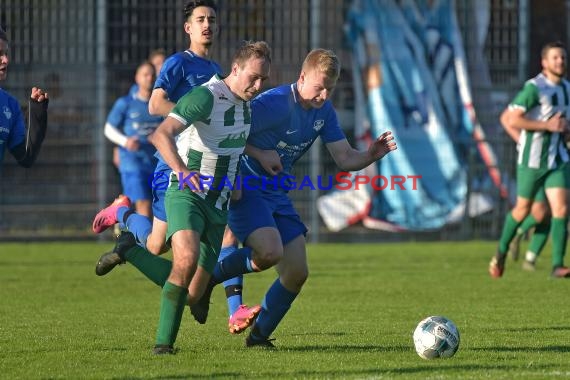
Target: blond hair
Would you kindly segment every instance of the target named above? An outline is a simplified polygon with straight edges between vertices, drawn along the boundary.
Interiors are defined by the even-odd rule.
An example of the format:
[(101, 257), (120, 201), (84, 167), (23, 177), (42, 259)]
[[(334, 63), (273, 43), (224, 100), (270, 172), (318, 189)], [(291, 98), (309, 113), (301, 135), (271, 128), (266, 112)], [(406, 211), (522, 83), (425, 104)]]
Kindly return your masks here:
[(302, 66), (302, 70), (306, 72), (312, 70), (316, 70), (320, 72), (325, 74), (328, 78), (333, 79), (337, 79), (340, 74), (340, 70), (341, 66), (337, 56), (333, 51), (320, 48), (316, 48), (318, 49), (314, 49), (308, 53), (304, 61)]
[(253, 57), (259, 59), (263, 59), (269, 63), (271, 63), (271, 50), (268, 44), (264, 41), (244, 41), (240, 47), (236, 51), (233, 58), (232, 62), (237, 64), (239, 67), (243, 68), (247, 60)]

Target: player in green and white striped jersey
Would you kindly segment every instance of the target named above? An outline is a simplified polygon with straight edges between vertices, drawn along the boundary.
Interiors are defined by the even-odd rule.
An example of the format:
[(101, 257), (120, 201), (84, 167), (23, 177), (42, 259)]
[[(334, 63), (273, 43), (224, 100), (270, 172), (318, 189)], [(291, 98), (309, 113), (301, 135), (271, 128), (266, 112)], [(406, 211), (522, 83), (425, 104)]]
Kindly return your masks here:
[(566, 49), (559, 43), (548, 43), (541, 51), (542, 72), (528, 81), (501, 116), (501, 121), (507, 130), (520, 129), (518, 162), (517, 166), (517, 201), (515, 206), (506, 217), (497, 252), (489, 264), (489, 272), (491, 276), (497, 278), (503, 275), (508, 247), (515, 234), (518, 227), (529, 213), (534, 199), (538, 192), (543, 186), (552, 214), (551, 228), (552, 242), (552, 277), (570, 277), (570, 269), (564, 266), (564, 255), (566, 247), (567, 225), (566, 173), (569, 157), (564, 141), (563, 134), (568, 132), (567, 116), (570, 116), (570, 84), (564, 77), (566, 70)]
[[(249, 101), (262, 89), (263, 83), (269, 76), (271, 58), (269, 46), (262, 42), (246, 42), (234, 55), (231, 73), (225, 78), (214, 76), (211, 80), (182, 97), (167, 118), (163, 121), (154, 134), (153, 142), (172, 171), (165, 201), (168, 224), (167, 240), (172, 245), (173, 257), (172, 269), (162, 291), (159, 324), (154, 352), (158, 354), (173, 353), (173, 347), (189, 292), (188, 287), (198, 264), (210, 274), (217, 261), (227, 220), (227, 207), (240, 156), (244, 149), (251, 122)], [(200, 298), (209, 281), (210, 275), (199, 275), (199, 281), (192, 281), (191, 297)]]
[[(180, 99), (169, 115), (187, 128), (176, 137), (176, 145), (178, 153), (187, 169), (200, 174), (199, 181), (204, 190), (194, 193), (218, 209), (226, 210), (232, 186), (235, 179), (240, 156), (243, 152), (249, 132), (251, 123), (250, 109), (248, 102), (234, 96), (223, 80), (216, 75), (206, 83), (192, 91)], [(170, 176), (169, 189), (178, 190), (184, 184), (180, 184), (179, 172), (173, 171)], [(193, 184), (188, 184), (191, 189)]]

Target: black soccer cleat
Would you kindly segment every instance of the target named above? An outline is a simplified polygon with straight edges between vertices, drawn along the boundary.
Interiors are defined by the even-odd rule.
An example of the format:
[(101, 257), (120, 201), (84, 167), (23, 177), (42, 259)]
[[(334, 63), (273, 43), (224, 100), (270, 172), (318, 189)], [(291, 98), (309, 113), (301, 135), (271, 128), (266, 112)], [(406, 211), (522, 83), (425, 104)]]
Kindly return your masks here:
[(106, 253), (101, 256), (98, 261), (96, 265), (95, 272), (98, 276), (102, 276), (108, 273), (116, 266), (120, 264), (124, 264), (126, 262), (124, 254), (131, 248), (136, 245), (135, 237), (132, 233), (128, 232), (122, 232), (118, 237), (115, 245), (112, 251)]
[(172, 355), (176, 354), (176, 350), (174, 349), (172, 345), (155, 345), (152, 352), (155, 355)]
[(271, 342), (275, 340), (275, 339), (262, 338), (262, 339), (253, 338), (251, 334), (249, 334), (246, 338), (245, 343), (245, 347), (259, 347), (267, 349), (276, 349), (276, 346)]
[(208, 316), (210, 300), (211, 296), (214, 286), (210, 283), (207, 287), (204, 293), (200, 299), (194, 304), (190, 306), (191, 313), (196, 321), (201, 324), (205, 324)]

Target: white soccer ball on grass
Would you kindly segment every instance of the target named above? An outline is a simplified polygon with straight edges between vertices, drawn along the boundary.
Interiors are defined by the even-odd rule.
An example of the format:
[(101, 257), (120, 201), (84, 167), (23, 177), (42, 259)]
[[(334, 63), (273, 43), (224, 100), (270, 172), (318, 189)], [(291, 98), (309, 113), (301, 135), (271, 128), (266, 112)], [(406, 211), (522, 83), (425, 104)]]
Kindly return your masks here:
[(460, 343), (460, 335), (458, 329), (452, 321), (442, 316), (430, 316), (419, 322), (413, 334), (413, 339), (416, 351), (419, 356), (424, 359), (447, 358), (452, 357), (458, 350)]

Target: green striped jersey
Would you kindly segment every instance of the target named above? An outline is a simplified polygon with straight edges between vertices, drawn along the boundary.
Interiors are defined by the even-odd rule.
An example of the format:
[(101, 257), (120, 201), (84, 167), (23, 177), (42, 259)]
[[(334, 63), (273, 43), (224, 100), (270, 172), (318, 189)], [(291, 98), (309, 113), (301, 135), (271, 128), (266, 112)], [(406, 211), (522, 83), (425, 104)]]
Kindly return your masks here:
[[(564, 79), (558, 84), (551, 82), (544, 74), (540, 74), (526, 82), (524, 87), (514, 98), (509, 107), (522, 109), (525, 113), (525, 117), (534, 120), (546, 121), (558, 112), (562, 112), (562, 116), (570, 117), (570, 82)], [(536, 131), (522, 130), (519, 141), (518, 165), (536, 169), (552, 169), (569, 160), (569, 156), (560, 133), (554, 133), (546, 131)]]
[[(201, 172), (204, 191), (196, 193), (214, 207), (225, 210), (236, 175), (240, 156), (243, 152), (250, 129), (251, 123), (251, 114), (249, 102), (244, 101), (234, 96), (224, 82), (216, 75), (207, 82), (200, 86), (195, 88), (180, 99), (169, 115), (184, 124), (187, 128), (176, 137), (177, 151), (189, 170)], [(178, 186), (178, 172), (170, 176), (172, 185)]]

